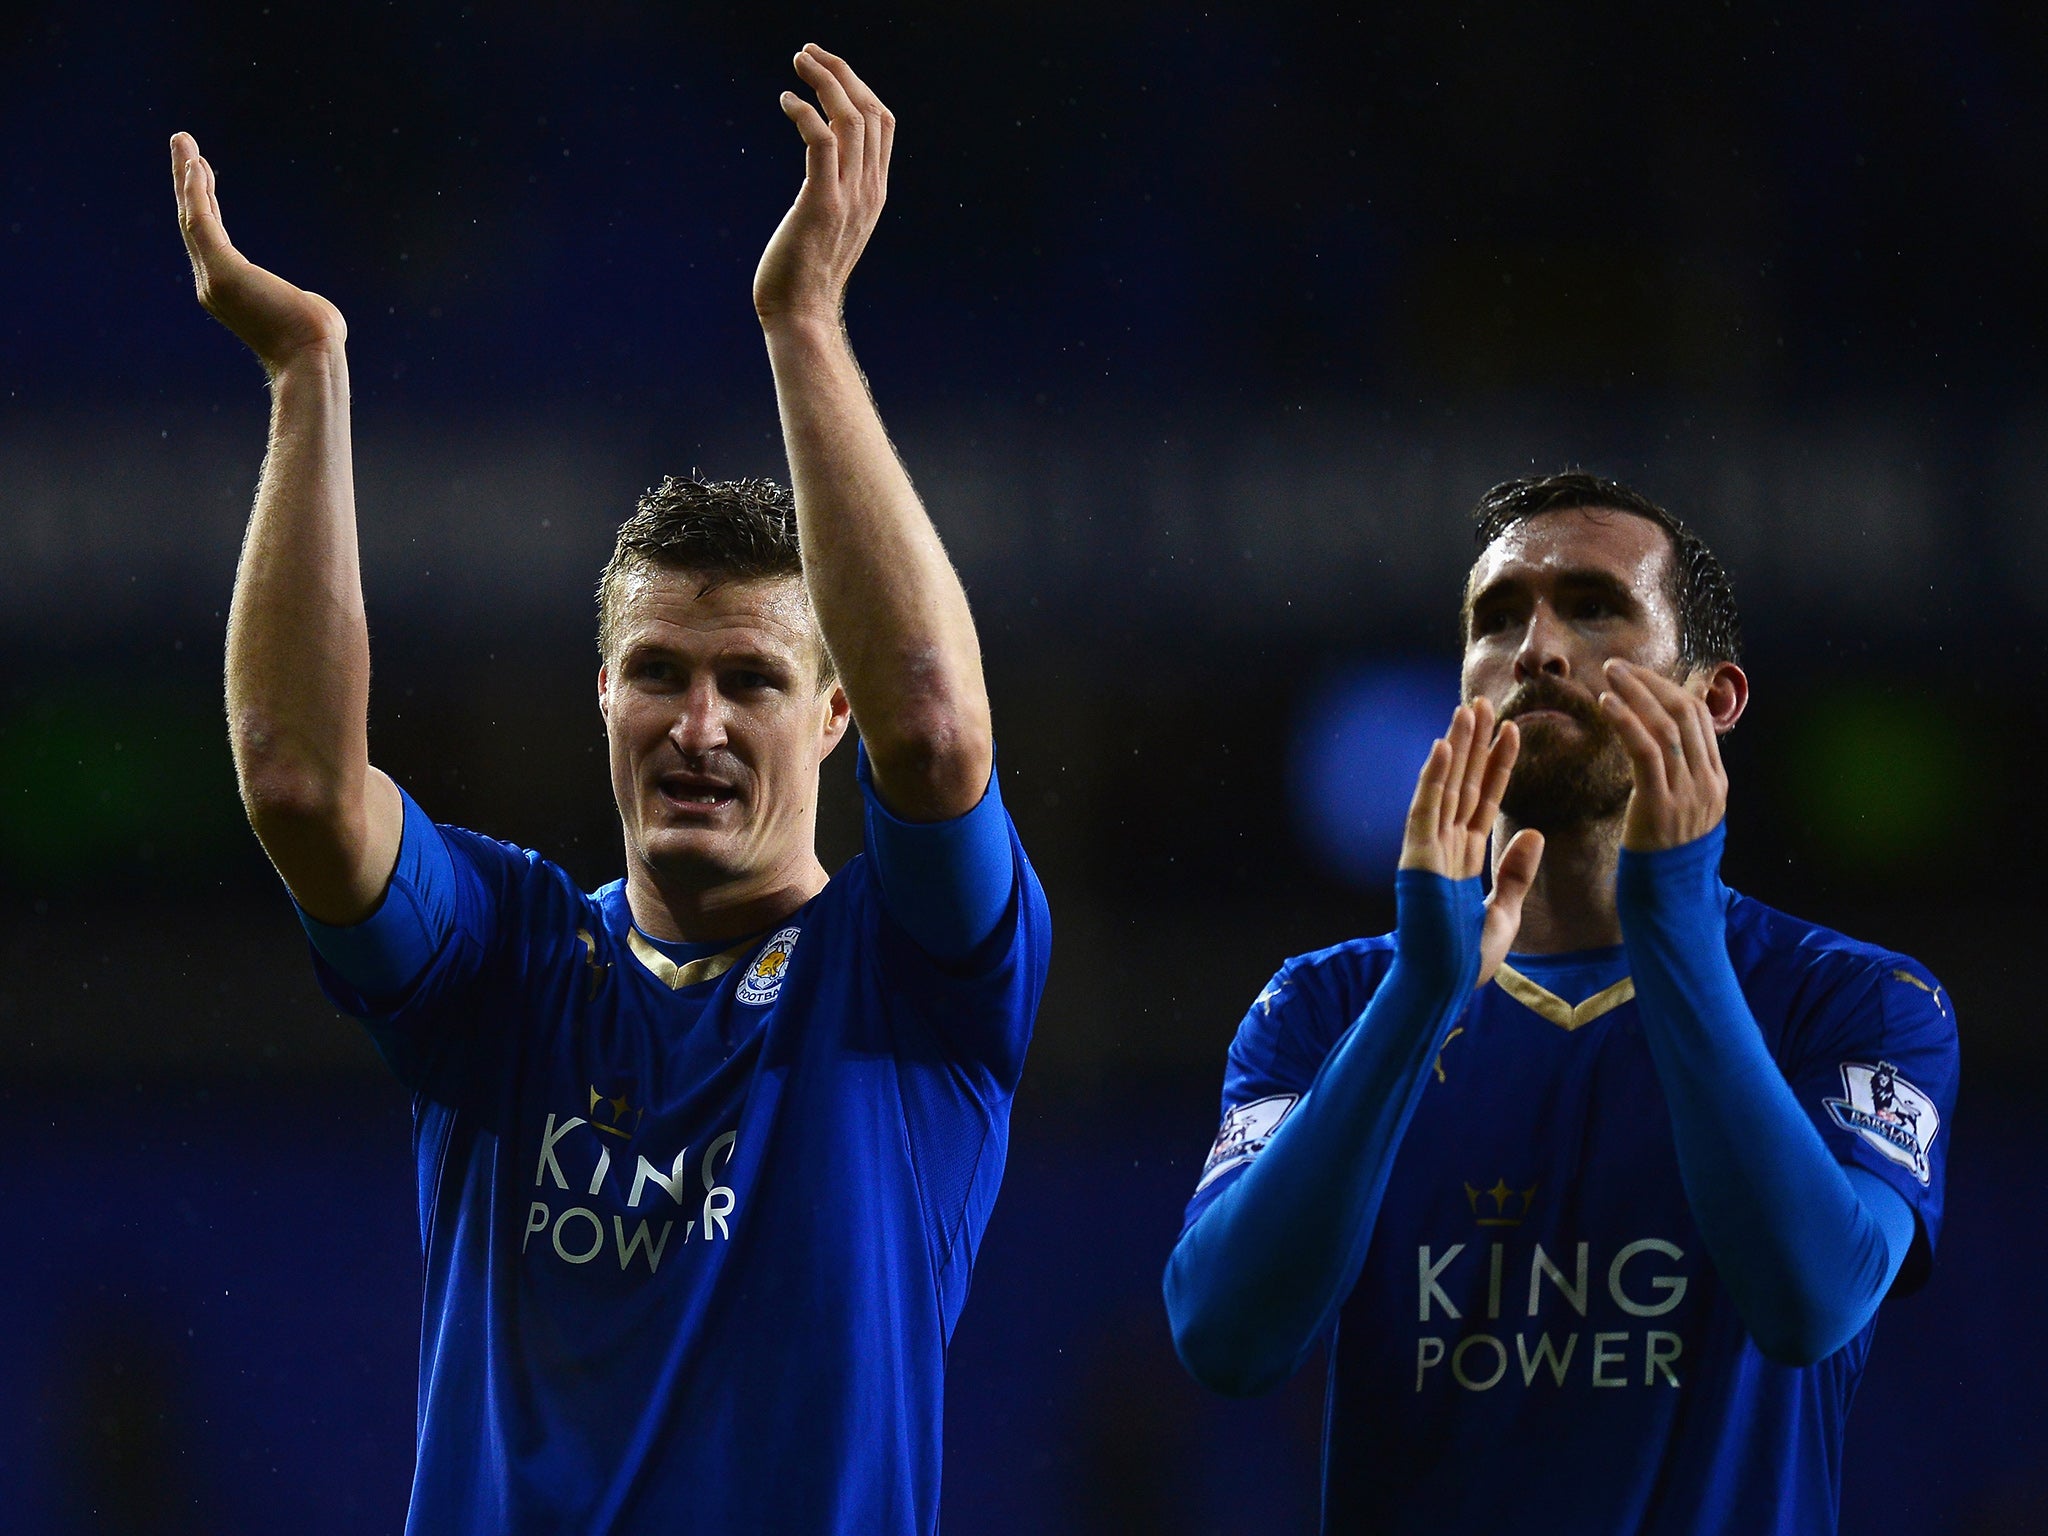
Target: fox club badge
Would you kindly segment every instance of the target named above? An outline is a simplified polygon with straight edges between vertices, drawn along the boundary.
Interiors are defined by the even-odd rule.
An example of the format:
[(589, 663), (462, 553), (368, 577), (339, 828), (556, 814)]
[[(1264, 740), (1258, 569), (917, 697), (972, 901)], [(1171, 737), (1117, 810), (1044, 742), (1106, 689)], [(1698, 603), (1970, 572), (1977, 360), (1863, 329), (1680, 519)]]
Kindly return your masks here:
[(1197, 1192), (1228, 1170), (1250, 1161), (1262, 1151), (1284, 1118), (1298, 1101), (1298, 1095), (1282, 1094), (1262, 1098), (1233, 1108), (1225, 1115), (1196, 1187)]
[(1899, 1075), (1894, 1064), (1881, 1061), (1874, 1065), (1855, 1062), (1840, 1063), (1845, 1097), (1822, 1100), (1836, 1124), (1862, 1137), (1885, 1157), (1911, 1170), (1922, 1185), (1930, 1183), (1929, 1153), (1940, 1125), (1939, 1115), (1930, 1097)]
[(736, 990), (736, 1001), (755, 1007), (765, 1007), (778, 996), (787, 972), (791, 954), (801, 934), (800, 927), (790, 926), (775, 933), (751, 963)]

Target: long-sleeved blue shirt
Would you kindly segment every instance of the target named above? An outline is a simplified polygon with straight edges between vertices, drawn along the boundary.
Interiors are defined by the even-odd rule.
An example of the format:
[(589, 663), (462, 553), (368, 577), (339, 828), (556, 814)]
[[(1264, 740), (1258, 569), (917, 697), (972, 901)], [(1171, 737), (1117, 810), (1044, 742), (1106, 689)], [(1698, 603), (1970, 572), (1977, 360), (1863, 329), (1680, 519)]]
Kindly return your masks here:
[[(1403, 873), (1398, 934), (1291, 960), (1255, 1002), (1233, 1047), (1224, 1122), (1165, 1281), (1177, 1346), (1198, 1377), (1233, 1392), (1270, 1386), (1334, 1334), (1328, 1529), (1408, 1529), (1388, 1511), (1473, 1508), (1475, 1530), (1504, 1515), (1470, 1485), (1438, 1486), (1468, 1436), (1549, 1467), (1627, 1455), (1635, 1475), (1603, 1478), (1564, 1496), (1580, 1530), (1707, 1530), (1732, 1489), (1747, 1530), (1831, 1527), (1840, 1429), (1877, 1305), (1903, 1264), (1916, 1284), (1940, 1224), (1939, 1127), (1954, 1096), (1955, 1032), (1945, 993), (1913, 963), (1769, 911), (1719, 885), (1720, 832), (1686, 848), (1624, 859), (1619, 890), (1625, 945), (1593, 954), (1512, 958), (1495, 983), (1472, 995), (1480, 915), (1478, 885)], [(1564, 1417), (1525, 1419), (1514, 1405), (1544, 1389), (1590, 1392)], [(1694, 1466), (1715, 1484), (1683, 1515), (1672, 1491)], [(1622, 1326), (1600, 1329), (1595, 1249), (1604, 1252), (1607, 1312)], [(1574, 1328), (1535, 1327), (1561, 1298)], [(1580, 1450), (1553, 1443), (1565, 1423), (1584, 1425)], [(1798, 1432), (1772, 1433), (1787, 1412)]]

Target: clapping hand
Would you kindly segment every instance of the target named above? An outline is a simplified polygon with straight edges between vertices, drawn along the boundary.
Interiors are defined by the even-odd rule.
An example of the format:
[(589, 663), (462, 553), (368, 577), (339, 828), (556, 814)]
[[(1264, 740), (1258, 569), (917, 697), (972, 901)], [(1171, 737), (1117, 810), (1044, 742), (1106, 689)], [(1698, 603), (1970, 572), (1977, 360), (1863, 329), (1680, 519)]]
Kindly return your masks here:
[(296, 359), (328, 349), (339, 350), (346, 339), (346, 325), (337, 307), (319, 295), (302, 290), (244, 257), (227, 238), (221, 216), (214, 173), (189, 133), (174, 134), (170, 144), (180, 227), (193, 270), (198, 299), (202, 306), (253, 350), (273, 376)]
[(1681, 846), (1707, 835), (1725, 818), (1729, 782), (1720, 756), (1715, 722), (1707, 702), (1678, 683), (1646, 667), (1613, 658), (1604, 664), (1609, 689), (1600, 695), (1600, 706), (1615, 728), (1631, 760), (1634, 784), (1625, 817), (1622, 844), (1627, 851), (1652, 852)]
[[(1399, 868), (1428, 871), (1456, 881), (1476, 877), (1485, 866), (1487, 847), (1519, 748), (1519, 731), (1513, 722), (1501, 723), (1496, 734), (1494, 706), (1482, 698), (1455, 710), (1447, 734), (1435, 742), (1421, 772), (1408, 816)], [(1541, 862), (1542, 834), (1526, 828), (1515, 835), (1503, 852), (1486, 905), (1477, 985), (1484, 986), (1499, 968), (1519, 930), (1523, 902)]]
[(767, 244), (754, 279), (754, 306), (764, 324), (783, 318), (838, 320), (846, 284), (879, 219), (887, 192), (887, 176), (895, 129), (895, 118), (845, 61), (811, 43), (794, 57), (799, 78), (814, 90), (824, 114), (793, 92), (784, 92), (779, 103), (800, 132), (806, 147), (806, 176), (798, 197)]

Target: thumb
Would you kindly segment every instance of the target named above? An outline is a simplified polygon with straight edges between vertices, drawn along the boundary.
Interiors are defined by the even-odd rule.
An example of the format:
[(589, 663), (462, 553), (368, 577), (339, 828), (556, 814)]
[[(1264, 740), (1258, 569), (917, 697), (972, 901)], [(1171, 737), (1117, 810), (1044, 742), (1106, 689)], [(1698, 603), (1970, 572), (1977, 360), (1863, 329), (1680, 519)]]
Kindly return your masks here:
[(1543, 833), (1532, 828), (1525, 828), (1515, 834), (1506, 847), (1496, 873), (1490, 903), (1495, 905), (1510, 904), (1518, 919), (1521, 905), (1539, 869), (1544, 847)]
[(1541, 832), (1525, 828), (1514, 836), (1503, 852), (1486, 905), (1481, 942), (1481, 963), (1476, 985), (1484, 987), (1499, 968), (1519, 932), (1524, 901), (1540, 866), (1544, 844)]

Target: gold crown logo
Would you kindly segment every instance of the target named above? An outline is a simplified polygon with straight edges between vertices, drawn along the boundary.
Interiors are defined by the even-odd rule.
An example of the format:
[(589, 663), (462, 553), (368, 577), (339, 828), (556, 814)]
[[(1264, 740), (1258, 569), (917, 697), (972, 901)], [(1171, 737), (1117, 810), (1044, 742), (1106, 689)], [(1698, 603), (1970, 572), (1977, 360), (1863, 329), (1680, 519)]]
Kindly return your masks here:
[[(629, 1138), (644, 1116), (644, 1106), (632, 1106), (626, 1094), (608, 1096), (600, 1093), (594, 1086), (590, 1086), (587, 1116), (592, 1128), (600, 1132), (623, 1138)], [(601, 1116), (600, 1107), (608, 1112)]]
[(1478, 1225), (1482, 1227), (1517, 1227), (1527, 1218), (1539, 1185), (1534, 1183), (1521, 1191), (1511, 1188), (1503, 1176), (1492, 1188), (1481, 1190), (1468, 1183), (1463, 1185), (1467, 1200)]

